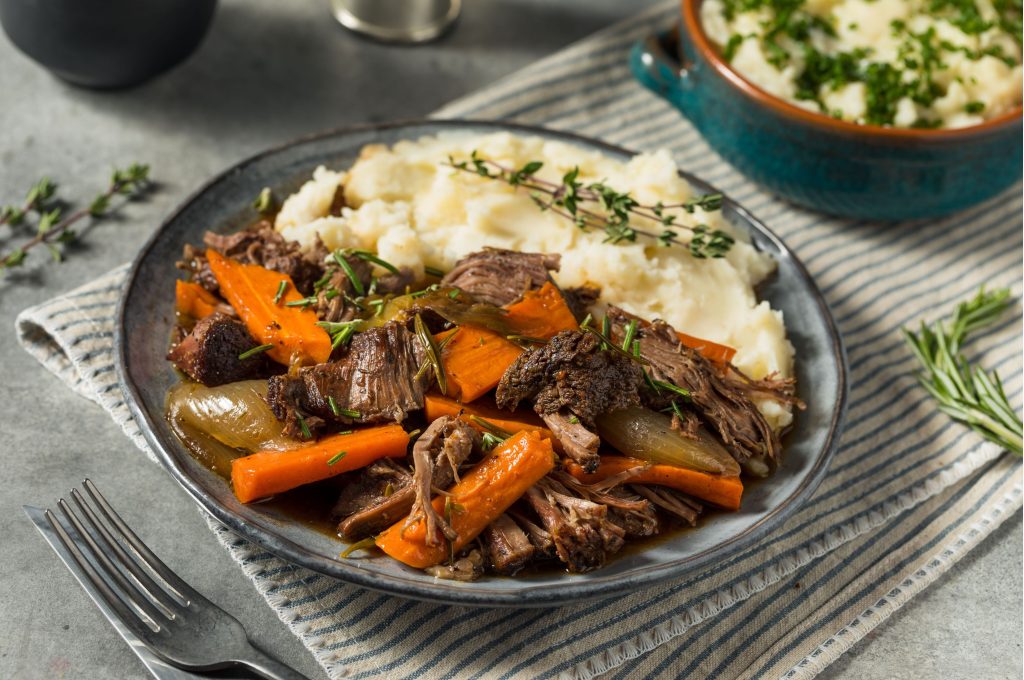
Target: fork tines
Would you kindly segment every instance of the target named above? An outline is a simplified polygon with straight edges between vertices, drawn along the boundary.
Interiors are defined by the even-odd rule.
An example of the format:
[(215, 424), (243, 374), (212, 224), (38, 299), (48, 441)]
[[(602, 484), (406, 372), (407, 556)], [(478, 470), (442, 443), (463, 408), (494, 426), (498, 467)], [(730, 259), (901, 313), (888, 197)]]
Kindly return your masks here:
[(168, 568), (134, 533), (111, 506), (91, 481), (86, 479), (83, 486), (92, 504), (75, 488), (70, 493), (73, 504), (62, 498), (57, 505), (67, 525), (59, 519), (56, 513), (46, 510), (45, 516), (60, 540), (92, 584), (127, 625), (137, 627), (140, 623), (156, 634), (183, 614), (197, 594)]

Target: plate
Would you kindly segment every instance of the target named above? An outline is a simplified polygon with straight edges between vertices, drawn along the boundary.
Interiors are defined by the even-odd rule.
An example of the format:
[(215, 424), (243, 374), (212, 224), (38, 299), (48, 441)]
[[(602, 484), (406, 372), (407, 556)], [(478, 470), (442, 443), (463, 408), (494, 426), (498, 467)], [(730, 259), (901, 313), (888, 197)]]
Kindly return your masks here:
[[(806, 270), (779, 238), (741, 207), (726, 199), (723, 204), (723, 216), (735, 227), (749, 233), (758, 248), (773, 255), (779, 266), (776, 274), (759, 287), (759, 295), (784, 314), (795, 351), (799, 396), (808, 404), (784, 442), (784, 463), (770, 481), (749, 485), (738, 513), (717, 513), (703, 520), (698, 530), (682, 532), (640, 550), (628, 551), (593, 573), (574, 575), (552, 572), (521, 578), (488, 577), (473, 583), (439, 580), (385, 557), (337, 560), (342, 543), (258, 504), (239, 504), (226, 482), (196, 462), (173, 433), (163, 416), (166, 392), (179, 378), (165, 358), (173, 323), (175, 264), (185, 243), (200, 243), (207, 228), (224, 233), (241, 229), (256, 217), (249, 204), (264, 186), (272, 187), (277, 195), (288, 195), (306, 181), (315, 167), (349, 168), (366, 144), (388, 144), (440, 133), (486, 133), (505, 131), (563, 141), (627, 160), (634, 153), (601, 142), (561, 132), (500, 122), (466, 121), (416, 121), (348, 128), (307, 137), (256, 155), (213, 178), (182, 204), (158, 229), (135, 260), (120, 302), (115, 339), (118, 375), (130, 408), (150, 446), (173, 477), (207, 511), (239, 535), (290, 562), (360, 586), (397, 595), (438, 602), (484, 606), (549, 606), (625, 593), (663, 581), (690, 576), (769, 535), (810, 496), (825, 475), (836, 444), (847, 395), (845, 352), (827, 305)], [(696, 192), (717, 193), (713, 187), (682, 172)]]

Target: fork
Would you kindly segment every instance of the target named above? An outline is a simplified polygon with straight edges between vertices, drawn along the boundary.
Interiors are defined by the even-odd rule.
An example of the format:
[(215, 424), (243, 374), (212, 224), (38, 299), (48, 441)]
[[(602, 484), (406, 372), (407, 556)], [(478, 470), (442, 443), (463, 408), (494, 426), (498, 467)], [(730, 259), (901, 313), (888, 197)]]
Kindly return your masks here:
[(40, 513), (61, 543), (51, 545), (111, 622), (121, 631), (127, 628), (150, 653), (173, 667), (191, 671), (211, 671), (229, 668), (245, 668), (268, 680), (307, 680), (304, 676), (258, 649), (249, 640), (242, 624), (191, 587), (160, 560), (128, 526), (90, 480), (86, 479), (83, 486), (92, 504), (75, 488), (69, 493), (75, 507), (62, 498), (57, 503), (64, 522), (54, 512), (24, 506), (33, 522)]

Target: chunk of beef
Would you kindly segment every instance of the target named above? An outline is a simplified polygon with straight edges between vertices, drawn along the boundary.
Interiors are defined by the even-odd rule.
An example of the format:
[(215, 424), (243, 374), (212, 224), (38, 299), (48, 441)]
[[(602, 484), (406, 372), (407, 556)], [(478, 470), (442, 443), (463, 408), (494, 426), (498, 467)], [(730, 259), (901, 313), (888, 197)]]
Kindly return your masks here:
[(415, 273), (408, 267), (402, 266), (398, 268), (398, 272), (392, 272), (378, 277), (375, 288), (375, 292), (380, 295), (402, 295), (409, 289), (416, 280)]
[(537, 515), (546, 531), (550, 534), (558, 557), (570, 572), (582, 573), (601, 567), (610, 555), (620, 551), (624, 544), (625, 529), (608, 520), (608, 507), (576, 496), (570, 490), (550, 477), (545, 477), (525, 492), (525, 500)]
[(265, 377), (271, 370), (271, 363), (264, 353), (260, 353), (241, 360), (240, 355), (258, 345), (244, 325), (237, 320), (218, 311), (196, 323), (192, 331), (172, 348), (166, 358), (195, 380), (207, 386), (215, 386), (243, 380)]
[(499, 518), (485, 528), (481, 535), (482, 542), (490, 563), (494, 571), (500, 574), (511, 576), (522, 570), (534, 557), (536, 549), (528, 536), (512, 517), (507, 514), (502, 514)]
[(499, 407), (513, 409), (522, 401), (531, 399), (535, 411), (542, 417), (559, 440), (565, 452), (588, 471), (595, 470), (599, 462), (597, 454), (599, 439), (590, 430), (595, 427), (595, 419), (602, 414), (640, 404), (639, 388), (643, 381), (643, 373), (635, 362), (619, 353), (602, 349), (601, 339), (590, 333), (569, 330), (560, 332), (547, 344), (520, 356), (504, 374), (496, 390), (496, 401)]
[(440, 285), (458, 288), (474, 296), (477, 300), (497, 306), (502, 306), (518, 300), (525, 292), (543, 285), (548, 279), (549, 270), (558, 271), (560, 256), (540, 253), (527, 253), (491, 248), (486, 248), (461, 259), (441, 280)]
[[(737, 461), (742, 462), (750, 457), (763, 455), (777, 463), (781, 448), (778, 436), (746, 393), (746, 389), (735, 380), (724, 376), (700, 353), (680, 343), (674, 329), (662, 321), (649, 322), (638, 320), (637, 335), (641, 356), (650, 362), (654, 378), (672, 383), (688, 391), (690, 395), (691, 406), (711, 431), (715, 433)], [(606, 311), (612, 323), (613, 338), (621, 338), (633, 316), (614, 306)], [(663, 392), (644, 395), (648, 405), (657, 408), (664, 407), (673, 395)]]
[[(415, 474), (410, 475), (406, 469), (389, 462), (390, 468), (396, 468), (399, 472), (371, 468), (355, 483), (346, 488), (335, 507), (335, 516), (343, 518), (338, 527), (338, 533), (348, 540), (356, 540), (380, 531), (404, 517), (422, 513), (417, 499), (424, 493), (429, 503), (433, 489), (442, 489), (451, 485), (456, 478), (458, 467), (468, 456), (477, 440), (476, 432), (461, 422), (446, 418), (436, 420), (414, 445)], [(389, 484), (392, 493), (384, 494)]]
[(587, 285), (562, 289), (563, 297), (577, 320), (582, 322), (590, 311), (590, 308), (598, 301), (601, 292), (600, 288)]
[(479, 442), (479, 434), (461, 419), (445, 416), (432, 422), (417, 440), (413, 448), (415, 500), (406, 522), (405, 527), (410, 527), (422, 518), (426, 524), (424, 540), (428, 546), (440, 545), (443, 538), (453, 542), (458, 536), (445, 519), (437, 514), (431, 503), (434, 489), (445, 489), (458, 479), (458, 469)]
[(383, 459), (366, 468), (355, 481), (346, 486), (332, 511), (332, 518), (339, 520), (338, 533), (347, 540), (355, 541), (383, 530), (407, 515), (414, 499), (412, 484), (412, 474), (405, 468), (388, 459)]
[(562, 413), (542, 414), (542, 419), (562, 446), (563, 450), (567, 456), (589, 471), (595, 470), (599, 464), (598, 450), (600, 445), (600, 438), (581, 424), (578, 419), (574, 420)]
[(356, 334), (342, 359), (301, 369), (294, 375), (276, 376), (269, 381), (267, 400), (275, 415), (286, 424), (285, 433), (296, 437), (301, 431), (300, 417), (305, 418), (307, 426), (312, 432), (314, 423), (332, 422), (351, 423), (402, 422), (409, 412), (422, 408), (427, 378), (415, 378), (425, 353), (416, 337), (399, 323), (390, 323)]
[(298, 291), (305, 295), (311, 295), (315, 284), (324, 274), (324, 261), (328, 253), (318, 238), (314, 247), (304, 253), (297, 242), (287, 240), (267, 221), (261, 221), (249, 228), (232, 234), (224, 235), (207, 232), (204, 238), (204, 245), (245, 264), (256, 264), (289, 276)]

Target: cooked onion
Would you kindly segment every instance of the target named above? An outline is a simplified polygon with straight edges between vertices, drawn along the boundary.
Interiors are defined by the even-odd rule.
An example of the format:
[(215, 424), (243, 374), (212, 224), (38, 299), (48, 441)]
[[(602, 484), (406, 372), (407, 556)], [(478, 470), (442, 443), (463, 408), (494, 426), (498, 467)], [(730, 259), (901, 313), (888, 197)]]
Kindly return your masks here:
[(282, 435), (283, 423), (277, 420), (266, 401), (267, 383), (263, 379), (237, 382), (215, 387), (208, 387), (192, 382), (182, 382), (173, 387), (168, 396), (167, 415), (171, 423), (192, 432), (198, 432), (230, 448), (248, 452), (271, 449), (279, 450), (295, 446), (296, 442)]
[(416, 313), (429, 309), (450, 323), (457, 325), (468, 325), (487, 328), (505, 336), (511, 332), (504, 317), (505, 313), (502, 309), (488, 304), (472, 301), (469, 295), (458, 291), (454, 288), (444, 288), (421, 293), (399, 296), (388, 300), (379, 314), (368, 317), (364, 323), (366, 328), (382, 325), (391, 320), (405, 320), (413, 317)]
[(655, 463), (689, 468), (729, 476), (739, 476), (740, 467), (728, 452), (702, 428), (697, 429), (698, 439), (690, 439), (671, 428), (671, 417), (642, 407), (632, 407), (604, 415), (598, 422), (599, 435), (623, 454)]

